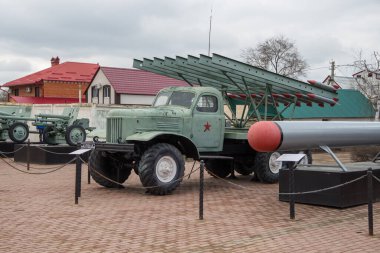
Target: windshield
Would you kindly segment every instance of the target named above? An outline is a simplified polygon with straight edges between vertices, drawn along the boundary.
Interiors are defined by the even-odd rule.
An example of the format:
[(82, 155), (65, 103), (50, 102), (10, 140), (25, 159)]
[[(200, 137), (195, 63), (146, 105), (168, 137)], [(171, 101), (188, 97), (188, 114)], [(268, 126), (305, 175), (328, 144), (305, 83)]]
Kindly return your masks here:
[(175, 92), (163, 92), (159, 94), (158, 95), (153, 105), (155, 107), (165, 105), (173, 105), (182, 106), (188, 108), (190, 108), (192, 104), (195, 94), (191, 92), (177, 91), (173, 91)]

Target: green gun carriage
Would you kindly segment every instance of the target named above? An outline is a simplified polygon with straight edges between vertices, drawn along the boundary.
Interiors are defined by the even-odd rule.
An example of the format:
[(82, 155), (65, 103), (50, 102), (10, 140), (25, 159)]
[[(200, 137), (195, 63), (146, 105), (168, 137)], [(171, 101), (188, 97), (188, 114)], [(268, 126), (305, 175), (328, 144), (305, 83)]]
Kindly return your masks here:
[[(52, 145), (59, 144), (67, 144), (74, 146), (85, 141), (86, 139), (86, 130), (91, 132), (94, 128), (89, 126), (89, 119), (85, 118), (77, 119), (79, 107), (73, 107), (69, 108), (65, 108), (62, 115), (48, 114), (42, 114), (44, 113), (36, 114), (34, 117), (30, 117), (30, 111), (22, 110), (15, 110), (11, 113), (3, 112), (0, 111), (0, 138), (4, 141), (9, 137), (14, 143), (24, 143), (29, 136), (30, 133), (36, 133), (40, 135), (40, 141), (44, 143)], [(30, 131), (29, 127), (26, 123), (31, 120), (31, 124), (36, 127), (37, 131)]]

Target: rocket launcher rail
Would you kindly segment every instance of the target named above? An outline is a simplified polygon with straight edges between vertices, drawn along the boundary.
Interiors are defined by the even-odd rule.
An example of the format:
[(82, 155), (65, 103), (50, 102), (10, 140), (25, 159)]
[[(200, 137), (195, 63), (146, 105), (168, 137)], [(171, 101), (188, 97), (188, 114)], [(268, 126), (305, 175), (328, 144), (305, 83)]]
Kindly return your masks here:
[(187, 82), (191, 86), (195, 85), (215, 87), (221, 91), (231, 94), (244, 94), (247, 98), (254, 94), (264, 94), (273, 105), (284, 101), (285, 96), (281, 96), (281, 101), (276, 101), (276, 97), (270, 95), (273, 93), (281, 95), (286, 94), (298, 95), (299, 100), (295, 102), (295, 97), (291, 97), (285, 98), (290, 103), (302, 102), (306, 104), (315, 103), (321, 106), (326, 103), (332, 106), (337, 103), (337, 93), (335, 88), (320, 83), (316, 83), (311, 84), (287, 77), (234, 60), (214, 53), (211, 57), (200, 54), (200, 57), (188, 56), (187, 58), (181, 57), (172, 58), (166, 57), (164, 59), (156, 58), (139, 60), (135, 59), (133, 63), (133, 67)]

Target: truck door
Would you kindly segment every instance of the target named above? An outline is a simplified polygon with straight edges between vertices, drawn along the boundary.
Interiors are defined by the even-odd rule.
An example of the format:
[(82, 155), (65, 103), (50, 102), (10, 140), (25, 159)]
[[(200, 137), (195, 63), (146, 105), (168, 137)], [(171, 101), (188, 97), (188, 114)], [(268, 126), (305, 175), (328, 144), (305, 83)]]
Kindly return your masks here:
[(219, 104), (217, 96), (211, 95), (201, 95), (195, 107), (193, 112), (192, 129), (192, 140), (201, 152), (202, 148), (208, 151), (214, 151), (222, 148), (224, 132), (224, 114), (222, 113), (223, 109)]

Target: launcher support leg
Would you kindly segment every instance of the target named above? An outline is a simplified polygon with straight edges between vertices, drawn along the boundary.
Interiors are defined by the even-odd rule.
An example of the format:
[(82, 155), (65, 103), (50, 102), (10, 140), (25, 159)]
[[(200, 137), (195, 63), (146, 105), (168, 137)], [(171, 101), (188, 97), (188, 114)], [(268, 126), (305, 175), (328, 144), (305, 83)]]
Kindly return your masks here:
[(334, 153), (328, 146), (320, 146), (320, 148), (329, 154), (336, 162), (342, 170), (346, 172), (348, 171), (346, 167), (345, 166)]

